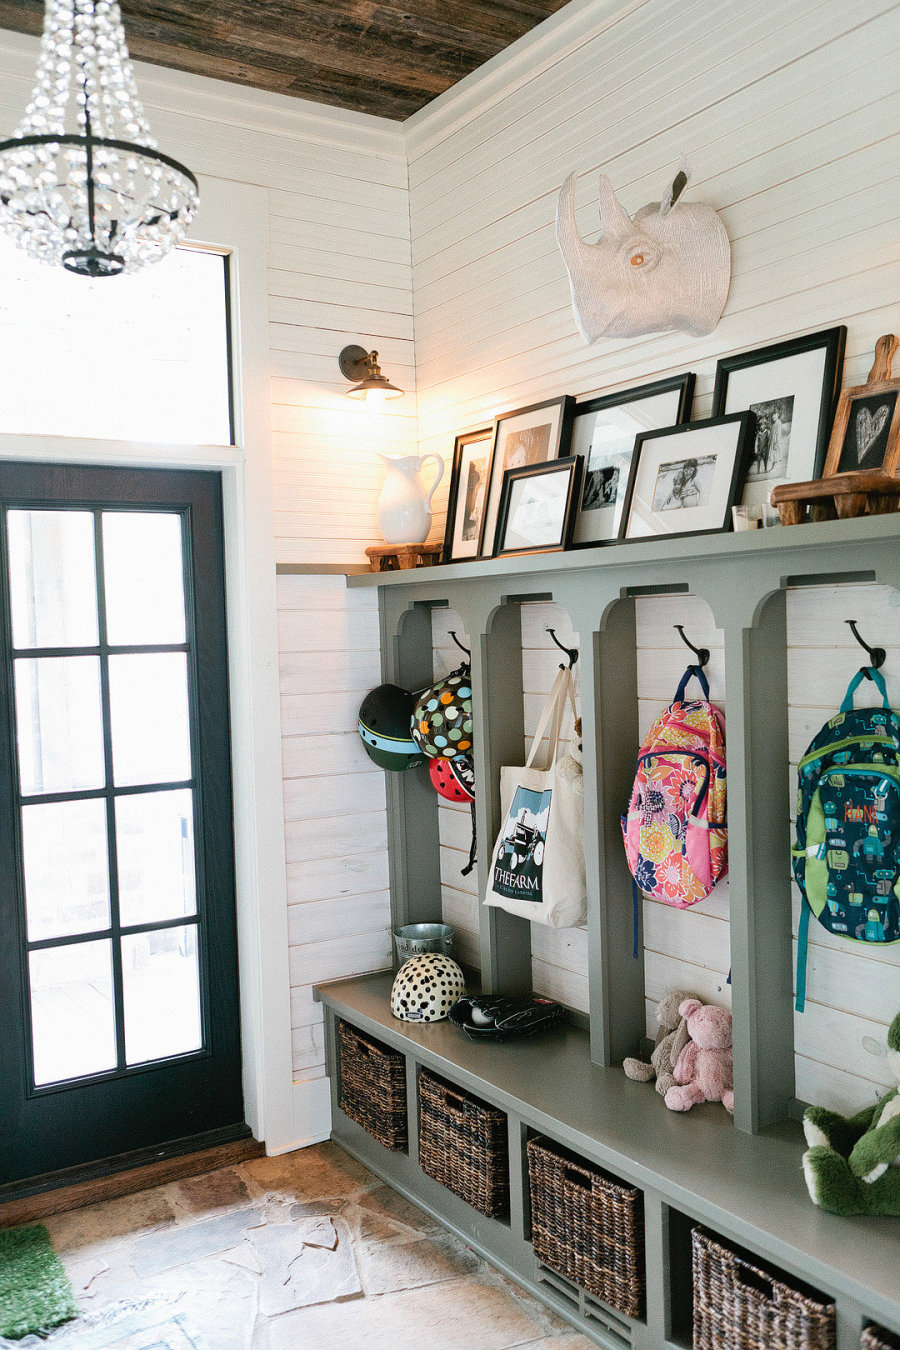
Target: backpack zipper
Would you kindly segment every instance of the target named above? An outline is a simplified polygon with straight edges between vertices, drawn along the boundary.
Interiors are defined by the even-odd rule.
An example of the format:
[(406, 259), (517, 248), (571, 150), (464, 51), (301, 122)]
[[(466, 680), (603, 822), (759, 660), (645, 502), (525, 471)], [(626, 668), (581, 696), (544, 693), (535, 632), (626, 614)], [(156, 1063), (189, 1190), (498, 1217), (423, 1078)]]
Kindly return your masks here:
[(813, 754), (807, 754), (799, 761), (798, 770), (809, 764), (823, 759), (833, 753), (851, 745), (857, 746), (861, 740), (870, 741), (874, 744), (890, 745), (900, 756), (900, 748), (894, 738), (881, 734), (874, 734), (870, 736), (853, 736), (832, 743), (826, 748)]

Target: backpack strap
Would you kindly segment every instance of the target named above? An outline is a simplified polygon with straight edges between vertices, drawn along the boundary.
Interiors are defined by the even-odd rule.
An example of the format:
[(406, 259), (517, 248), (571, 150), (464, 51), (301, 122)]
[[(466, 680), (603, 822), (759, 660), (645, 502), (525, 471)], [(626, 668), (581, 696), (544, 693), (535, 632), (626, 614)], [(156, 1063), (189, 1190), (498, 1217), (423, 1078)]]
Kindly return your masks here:
[(686, 688), (691, 678), (695, 676), (700, 684), (705, 701), (709, 701), (709, 684), (701, 666), (688, 666), (682, 678), (675, 695), (674, 702), (683, 702)]
[(796, 992), (795, 1011), (803, 1014), (805, 1007), (808, 933), (809, 928), (810, 906), (804, 895), (801, 899), (801, 906), (798, 930), (798, 944), (796, 982)]
[(884, 709), (890, 711), (890, 707), (884, 678), (878, 669), (870, 666), (861, 668), (852, 679), (849, 685), (840, 709), (841, 714), (853, 710), (854, 704), (854, 694), (865, 677), (871, 678), (882, 697)]

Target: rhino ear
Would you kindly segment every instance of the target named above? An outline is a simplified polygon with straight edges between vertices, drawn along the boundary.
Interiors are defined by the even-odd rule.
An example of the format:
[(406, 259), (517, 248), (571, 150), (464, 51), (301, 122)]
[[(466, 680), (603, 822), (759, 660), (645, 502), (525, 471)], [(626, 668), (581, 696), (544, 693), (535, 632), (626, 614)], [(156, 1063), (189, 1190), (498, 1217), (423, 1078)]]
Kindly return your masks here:
[(686, 158), (682, 155), (678, 171), (663, 195), (660, 205), (660, 215), (665, 217), (678, 200), (691, 178), (691, 170)]

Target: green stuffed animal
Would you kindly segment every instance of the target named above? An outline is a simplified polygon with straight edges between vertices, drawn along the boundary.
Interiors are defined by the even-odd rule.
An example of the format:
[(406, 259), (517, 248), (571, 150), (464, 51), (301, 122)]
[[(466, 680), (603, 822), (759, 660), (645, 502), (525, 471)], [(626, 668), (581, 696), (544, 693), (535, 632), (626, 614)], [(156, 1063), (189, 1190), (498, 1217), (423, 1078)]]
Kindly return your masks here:
[[(900, 1216), (900, 1089), (894, 1087), (879, 1101), (849, 1119), (823, 1108), (809, 1106), (804, 1115), (804, 1131), (809, 1147), (803, 1158), (803, 1167), (811, 1199), (824, 1210), (843, 1216), (860, 1215)], [(900, 1016), (898, 1012), (888, 1031), (888, 1061), (900, 1083)]]

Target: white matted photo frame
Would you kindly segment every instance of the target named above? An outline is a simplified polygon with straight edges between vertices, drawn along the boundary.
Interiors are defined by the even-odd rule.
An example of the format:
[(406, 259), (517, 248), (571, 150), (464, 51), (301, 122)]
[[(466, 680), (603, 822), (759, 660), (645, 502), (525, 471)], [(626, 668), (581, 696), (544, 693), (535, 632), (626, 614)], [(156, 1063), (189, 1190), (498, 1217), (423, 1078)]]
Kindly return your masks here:
[(566, 456), (568, 452), (575, 407), (574, 397), (566, 395), (503, 414), (494, 421), (491, 466), (478, 557), (491, 557), (496, 540), (499, 509), (505, 471), (510, 469), (530, 467)]
[(659, 536), (678, 537), (689, 534), (716, 532), (731, 529), (731, 507), (740, 497), (755, 433), (755, 417), (748, 411), (672, 428), (641, 433), (636, 440), (627, 500), (619, 538), (630, 540)]
[(583, 461), (582, 456), (569, 456), (538, 464), (509, 469), (504, 474), (494, 550), (494, 557), (560, 551), (569, 547), (582, 483)]
[(847, 328), (838, 326), (724, 358), (718, 362), (713, 400), (713, 417), (750, 409), (756, 416), (756, 430), (743, 492), (743, 504), (753, 507), (769, 501), (772, 489), (785, 483), (810, 481), (821, 476), (841, 382)]
[(694, 372), (684, 374), (602, 396), (576, 404), (570, 449), (572, 453), (583, 456), (585, 464), (581, 493), (571, 547), (582, 548), (616, 542), (625, 504), (636, 435), (644, 431), (682, 424), (690, 420), (695, 380)]
[(480, 537), (490, 471), (493, 428), (490, 426), (458, 435), (455, 439), (442, 562), (446, 563), (473, 559), (478, 556)]

